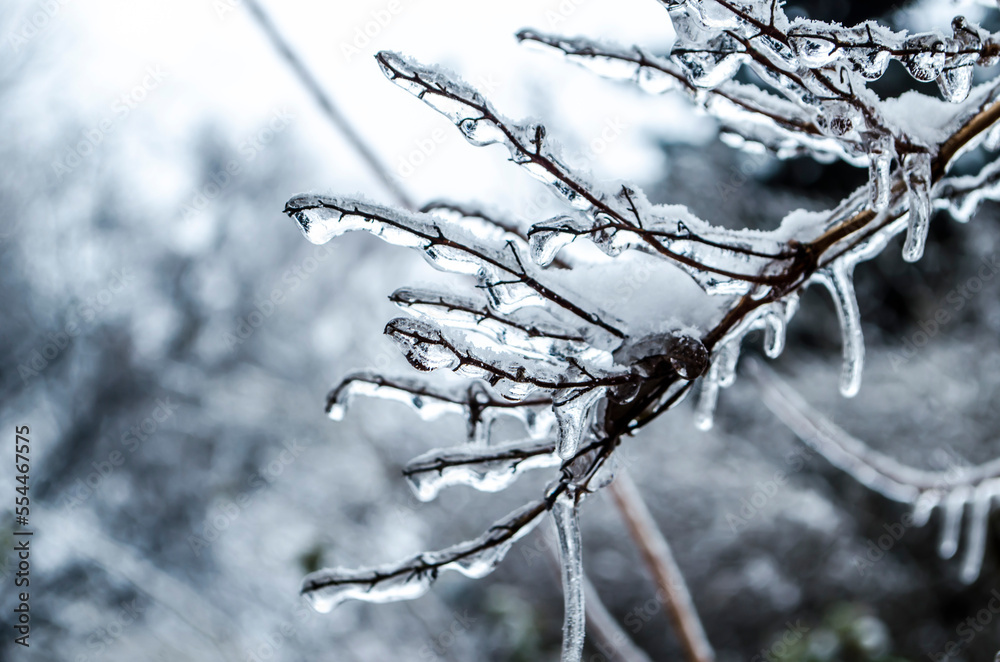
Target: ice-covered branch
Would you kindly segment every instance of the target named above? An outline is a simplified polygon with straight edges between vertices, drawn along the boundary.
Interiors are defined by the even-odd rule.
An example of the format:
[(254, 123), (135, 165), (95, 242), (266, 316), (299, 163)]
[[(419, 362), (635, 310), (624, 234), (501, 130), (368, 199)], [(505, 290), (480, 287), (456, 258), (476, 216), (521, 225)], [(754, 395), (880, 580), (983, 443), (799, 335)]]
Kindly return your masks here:
[(349, 374), (327, 397), (327, 414), (333, 420), (342, 420), (352, 400), (358, 395), (400, 402), (412, 408), (423, 420), (432, 420), (447, 414), (459, 414), (467, 420), (469, 440), (488, 442), (491, 423), (499, 416), (511, 417), (520, 421), (531, 439), (544, 439), (556, 423), (551, 411), (552, 397), (537, 396), (516, 402), (496, 396), (484, 382), (472, 381), (466, 385), (445, 387), (409, 377), (386, 377), (372, 371), (365, 370)]
[(762, 145), (781, 159), (804, 155), (838, 157), (858, 165), (862, 163), (855, 155), (861, 148), (843, 149), (843, 138), (826, 136), (813, 121), (814, 114), (791, 102), (754, 85), (727, 80), (712, 89), (699, 88), (688, 80), (684, 69), (672, 61), (649, 53), (637, 47), (625, 49), (582, 38), (570, 38), (548, 35), (531, 30), (523, 30), (516, 35), (523, 42), (543, 45), (559, 52), (569, 60), (580, 64), (609, 79), (633, 82), (646, 92), (660, 94), (670, 91), (680, 91), (720, 122), (723, 132), (745, 141)]
[[(568, 205), (599, 223), (607, 219), (625, 226), (643, 225), (642, 214), (650, 208), (642, 195), (626, 186), (613, 195), (569, 169), (550, 146), (543, 125), (521, 125), (504, 118), (477, 91), (438, 70), (426, 67), (395, 53), (379, 52), (377, 59), (387, 77), (450, 119), (460, 130), (469, 142), (477, 146), (500, 144), (507, 147), (511, 159), (548, 186)], [(656, 252), (676, 262), (709, 291), (731, 294), (734, 289), (748, 292), (749, 284), (767, 282), (752, 272), (736, 272), (713, 263), (711, 249), (706, 256), (696, 249), (675, 250), (659, 241), (651, 241)], [(737, 233), (732, 244), (721, 241), (700, 241), (699, 236), (713, 230), (705, 226), (704, 232), (688, 234), (685, 241), (721, 251), (723, 263), (730, 254), (737, 256), (737, 265), (756, 252), (745, 247), (746, 240)], [(698, 230), (708, 224), (700, 221)], [(548, 254), (556, 249), (541, 251)], [(641, 235), (646, 242), (650, 236)]]
[(481, 578), (493, 571), (516, 541), (531, 531), (551, 505), (548, 501), (537, 501), (518, 509), (496, 522), (479, 538), (454, 545), (439, 551), (421, 553), (398, 563), (363, 569), (325, 569), (312, 573), (304, 579), (301, 591), (318, 611), (328, 612), (345, 600), (353, 599), (371, 602), (389, 602), (416, 598), (425, 593), (441, 572), (456, 571), (468, 577)]
[(489, 294), (491, 305), (500, 312), (511, 311), (527, 305), (540, 305), (548, 301), (619, 338), (624, 337), (624, 332), (606, 321), (610, 316), (588, 311), (545, 285), (529, 271), (516, 246), (509, 242), (498, 248), (484, 244), (475, 236), (458, 228), (442, 226), (431, 216), (406, 212), (346, 198), (308, 194), (294, 197), (286, 204), (285, 213), (295, 218), (308, 239), (314, 243), (321, 244), (348, 231), (365, 230), (393, 244), (422, 250), (427, 260), (438, 269), (477, 276), (481, 288)]
[[(488, 212), (483, 209), (466, 204), (442, 200), (434, 200), (421, 207), (420, 211), (451, 220), (459, 224), (470, 226), (475, 234), (485, 234), (491, 228), (502, 236), (510, 235), (516, 237), (526, 245), (528, 241), (528, 237), (519, 223), (511, 219), (506, 218), (496, 212)], [(570, 268), (569, 264), (560, 260), (555, 260), (552, 265), (563, 270)]]
[(559, 542), (560, 561), (564, 598), (564, 620), (561, 662), (581, 662), (585, 635), (585, 595), (584, 574), (582, 562), (582, 542), (578, 519), (577, 502), (572, 495), (565, 493), (555, 500), (552, 510)]
[(501, 316), (487, 306), (486, 302), (463, 296), (402, 287), (390, 296), (391, 301), (415, 316), (451, 327), (471, 331), (484, 336), (494, 342), (538, 357), (565, 356), (583, 356), (596, 351), (588, 345), (584, 333), (533, 320), (520, 320), (511, 315)]
[(878, 452), (845, 431), (811, 407), (798, 393), (766, 367), (754, 361), (752, 371), (764, 404), (807, 445), (862, 484), (890, 499), (914, 506), (914, 520), (919, 524), (926, 523), (932, 510), (937, 506), (943, 510), (942, 540), (939, 549), (943, 558), (951, 557), (957, 549), (963, 511), (969, 506), (972, 514), (967, 526), (965, 552), (961, 573), (964, 582), (972, 582), (978, 576), (982, 562), (989, 515), (996, 497), (1000, 496), (1000, 458), (979, 466), (955, 466), (943, 471), (931, 471), (910, 467)]
[(619, 369), (603, 369), (597, 366), (586, 367), (581, 362), (566, 359), (564, 363), (557, 361), (556, 357), (532, 359), (525, 357), (504, 357), (491, 355), (489, 350), (459, 344), (438, 328), (422, 321), (398, 317), (387, 324), (385, 332), (398, 346), (412, 366), (423, 371), (448, 369), (467, 377), (485, 380), (511, 400), (521, 400), (536, 389), (548, 390), (610, 388), (616, 392), (629, 393), (637, 379), (633, 373)]
[[(827, 213), (793, 211), (772, 231), (733, 230), (698, 218), (683, 206), (652, 205), (641, 191), (629, 185), (606, 188), (564, 165), (541, 124), (517, 124), (500, 115), (485, 97), (455, 77), (389, 52), (377, 54), (384, 75), (450, 119), (472, 145), (503, 145), (511, 160), (550, 187), (569, 208), (566, 215), (532, 221), (529, 231), (496, 215), (448, 203), (431, 203), (424, 213), (401, 212), (353, 199), (319, 195), (297, 196), (286, 209), (310, 240), (319, 244), (350, 230), (365, 230), (391, 243), (420, 250), (437, 269), (474, 277), (482, 297), (404, 288), (390, 299), (413, 317), (391, 320), (385, 330), (418, 370), (447, 369), (474, 380), (469, 387), (444, 387), (362, 373), (351, 376), (331, 394), (327, 411), (337, 419), (355, 394), (372, 395), (404, 402), (426, 419), (453, 412), (467, 418), (471, 445), (433, 450), (412, 460), (403, 471), (420, 498), (433, 499), (445, 486), (463, 484), (488, 492), (503, 489), (529, 468), (560, 467), (543, 500), (514, 513), (476, 540), (408, 559), (401, 564), (357, 571), (328, 570), (308, 576), (304, 589), (325, 609), (348, 597), (377, 601), (411, 598), (424, 592), (440, 571), (455, 570), (479, 577), (492, 569), (513, 542), (551, 509), (560, 535), (566, 611), (563, 660), (579, 660), (582, 649), (584, 596), (577, 509), (586, 495), (610, 484), (618, 446), (634, 432), (680, 402), (700, 379), (696, 421), (709, 428), (720, 391), (735, 382), (743, 342), (751, 331), (763, 330), (765, 355), (780, 355), (803, 288), (817, 283), (829, 291), (837, 310), (845, 354), (840, 390), (848, 397), (859, 391), (865, 348), (853, 275), (856, 265), (877, 255), (905, 230), (903, 257), (916, 262), (923, 254), (932, 212), (941, 207), (965, 222), (983, 200), (1000, 197), (1000, 169), (993, 161), (972, 177), (947, 176), (957, 158), (980, 145), (993, 150), (1000, 142), (1000, 83), (972, 86), (972, 67), (996, 62), (1000, 46), (995, 36), (959, 17), (949, 34), (909, 35), (868, 22), (852, 28), (801, 19), (790, 20), (777, 0), (738, 3), (727, 0), (663, 0), (678, 35), (669, 59), (585, 41), (521, 32), (520, 40), (549, 47), (609, 77), (633, 80), (648, 91), (679, 90), (717, 119), (736, 147), (758, 142), (781, 157), (807, 154), (824, 161), (834, 156), (869, 169), (869, 182)], [(757, 369), (764, 400), (805, 442), (867, 486), (914, 507), (924, 522), (936, 506), (944, 512), (942, 556), (956, 553), (964, 509), (971, 505), (962, 578), (974, 580), (982, 560), (987, 519), (1000, 485), (1000, 463), (963, 470), (949, 477), (904, 466), (879, 454), (816, 414), (797, 395)], [(717, 298), (697, 323), (660, 318), (629, 325), (586, 301), (593, 288), (600, 261), (584, 265), (583, 252), (545, 272), (576, 239), (585, 239), (613, 258), (630, 249), (665, 259)], [(938, 81), (944, 101), (915, 93), (884, 100), (868, 87), (895, 58), (919, 81)], [(490, 440), (490, 422), (501, 414), (523, 421), (527, 438), (501, 443)], [(711, 650), (701, 634), (679, 620), (677, 626), (700, 650), (694, 659), (709, 659)], [(744, 64), (764, 81), (760, 86), (734, 80)], [(639, 531), (647, 553), (660, 543)]]
[(426, 502), (434, 499), (443, 488), (455, 485), (467, 485), (481, 491), (492, 492), (503, 490), (515, 481), (520, 475), (529, 470), (557, 466), (563, 462), (556, 453), (554, 444), (550, 442), (515, 442), (486, 448), (467, 445), (453, 448), (432, 450), (412, 460), (405, 466), (403, 473), (419, 499)]

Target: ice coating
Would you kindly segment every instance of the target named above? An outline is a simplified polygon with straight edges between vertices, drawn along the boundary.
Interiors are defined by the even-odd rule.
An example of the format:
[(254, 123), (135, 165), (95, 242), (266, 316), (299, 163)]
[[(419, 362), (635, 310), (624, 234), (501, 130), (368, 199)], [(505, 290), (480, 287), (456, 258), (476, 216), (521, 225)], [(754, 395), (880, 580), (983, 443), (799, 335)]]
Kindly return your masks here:
[(550, 442), (521, 441), (484, 448), (476, 445), (434, 450), (412, 459), (405, 467), (403, 473), (417, 497), (423, 501), (433, 500), (446, 486), (465, 485), (484, 492), (495, 492), (505, 489), (525, 472), (534, 469), (558, 466), (561, 462)]
[(501, 144), (507, 147), (512, 161), (520, 165), (533, 176), (545, 184), (566, 203), (577, 209), (589, 209), (600, 200), (599, 188), (572, 173), (547, 146), (544, 127), (540, 125), (521, 125), (504, 118), (478, 92), (455, 77), (433, 68), (421, 65), (396, 53), (382, 51), (375, 56), (387, 78), (449, 118), (469, 142), (477, 146)]
[(610, 361), (610, 355), (589, 345), (582, 331), (564, 328), (557, 325), (534, 319), (511, 316), (502, 316), (483, 301), (474, 298), (413, 288), (402, 288), (390, 295), (390, 300), (417, 317), (452, 328), (467, 330), (483, 336), (494, 344), (515, 349), (527, 356), (542, 358), (574, 356), (596, 361)]
[(532, 256), (544, 264), (554, 259), (560, 249), (578, 238), (586, 238), (608, 255), (614, 257), (626, 250), (638, 250), (670, 260), (683, 270), (709, 294), (722, 295), (742, 295), (750, 292), (755, 282), (762, 279), (757, 274), (774, 260), (791, 259), (780, 240), (765, 233), (728, 230), (712, 226), (681, 206), (651, 205), (640, 192), (624, 187), (614, 198), (616, 204), (629, 208), (629, 213), (595, 213), (589, 222), (570, 217), (561, 217), (535, 224), (529, 232)]
[(581, 38), (564, 38), (524, 29), (517, 36), (525, 43), (541, 45), (607, 78), (635, 83), (646, 92), (658, 95), (672, 90), (686, 93), (689, 98), (719, 120), (724, 132), (739, 139), (737, 147), (747, 143), (764, 146), (781, 158), (817, 153), (858, 163), (861, 148), (855, 141), (848, 145), (825, 137), (813, 121), (812, 114), (792, 103), (753, 85), (727, 80), (711, 89), (698, 88), (686, 79), (686, 71), (676, 63), (636, 48), (622, 48)]
[(409, 318), (397, 318), (387, 324), (385, 332), (396, 344), (413, 367), (423, 371), (446, 369), (464, 376), (485, 380), (505, 397), (514, 400), (522, 400), (536, 390), (548, 392), (564, 389), (592, 389), (627, 385), (635, 382), (632, 373), (620, 367), (585, 364), (581, 358), (551, 356), (533, 358), (496, 348), (468, 343), (462, 338), (423, 321)]
[(327, 414), (330, 419), (336, 421), (343, 420), (350, 405), (356, 396), (371, 397), (397, 401), (407, 405), (424, 420), (432, 420), (450, 413), (464, 415), (466, 408), (457, 395), (435, 393), (418, 381), (405, 377), (387, 379), (371, 371), (358, 371), (349, 375), (327, 396)]
[(980, 172), (975, 175), (952, 177), (942, 180), (937, 188), (938, 197), (935, 198), (935, 207), (946, 210), (956, 220), (963, 223), (969, 222), (984, 200), (1000, 200), (1000, 161), (991, 161), (984, 166)]
[(346, 232), (360, 230), (367, 231), (395, 245), (421, 249), (429, 263), (439, 270), (477, 276), (481, 286), (490, 296), (490, 302), (506, 314), (524, 305), (536, 305), (543, 299), (619, 338), (624, 336), (624, 332), (606, 320), (614, 320), (613, 316), (595, 314), (543, 284), (529, 268), (530, 262), (522, 258), (519, 247), (511, 240), (498, 247), (488, 244), (488, 238), (477, 237), (466, 229), (442, 224), (430, 215), (402, 211), (349, 198), (310, 194), (293, 197), (286, 205), (285, 212), (296, 219), (307, 238), (314, 243), (323, 243)]
[[(543, 264), (548, 264), (565, 244), (585, 234), (611, 256), (627, 248), (640, 248), (672, 259), (708, 292), (721, 295), (744, 294), (749, 291), (754, 272), (775, 256), (779, 243), (757, 233), (741, 233), (714, 228), (680, 208), (653, 208), (639, 191), (624, 187), (614, 196), (602, 192), (601, 188), (563, 165), (557, 154), (549, 148), (544, 128), (539, 125), (519, 125), (505, 119), (473, 89), (449, 76), (392, 53), (380, 53), (378, 58), (389, 78), (452, 119), (468, 138), (466, 120), (473, 116), (479, 124), (485, 123), (503, 127), (502, 131), (490, 133), (489, 141), (472, 140), (476, 145), (498, 143), (506, 145), (513, 161), (543, 182), (568, 205), (586, 214), (594, 222), (579, 227), (571, 217), (555, 218), (551, 225), (539, 223), (531, 229), (531, 253)], [(497, 278), (487, 282), (486, 292), (495, 298), (491, 305), (500, 308), (509, 300), (519, 305), (543, 304), (535, 295), (524, 295), (506, 290), (524, 290), (524, 283)], [(441, 98), (449, 102), (442, 111)], [(454, 104), (460, 104), (464, 110), (458, 112)], [(488, 274), (495, 267), (487, 266), (484, 271)]]
[(373, 371), (366, 370), (348, 374), (327, 397), (327, 415), (333, 420), (342, 420), (353, 399), (358, 396), (378, 398), (400, 402), (408, 406), (424, 420), (432, 420), (448, 414), (457, 414), (466, 418), (469, 439), (484, 444), (490, 442), (490, 425), (498, 417), (509, 417), (520, 421), (531, 440), (545, 439), (554, 427), (555, 420), (551, 410), (551, 397), (539, 397), (516, 402), (494, 395), (483, 382), (474, 381), (448, 387), (409, 377), (387, 377)]
[[(734, 384), (743, 339), (750, 330), (763, 329), (765, 355), (779, 357), (803, 284), (821, 284), (830, 292), (837, 310), (845, 352), (840, 391), (850, 398), (860, 389), (865, 350), (853, 280), (854, 266), (883, 250), (890, 239), (906, 230), (903, 257), (913, 262), (922, 256), (932, 209), (944, 209), (966, 222), (983, 200), (1000, 198), (1000, 167), (988, 163), (978, 175), (942, 179), (956, 157), (983, 142), (995, 149), (1000, 134), (950, 143), (998, 99), (996, 89), (972, 86), (974, 67), (996, 61), (996, 37), (958, 17), (949, 33), (908, 34), (868, 22), (851, 27), (786, 17), (781, 4), (696, 0), (664, 0), (678, 36), (669, 58), (585, 41), (521, 32), (520, 40), (549, 48), (609, 78), (631, 81), (650, 94), (677, 90), (718, 121), (722, 139), (732, 147), (783, 158), (807, 155), (823, 162), (838, 159), (868, 170), (869, 182), (828, 213), (792, 212), (775, 231), (733, 230), (701, 220), (682, 207), (652, 204), (631, 185), (604, 186), (564, 164), (541, 124), (511, 122), (496, 111), (483, 95), (444, 71), (386, 52), (377, 57), (385, 76), (448, 118), (471, 145), (504, 144), (512, 162), (545, 184), (566, 206), (568, 213), (535, 222), (530, 231), (446, 205), (415, 214), (334, 196), (298, 196), (287, 208), (310, 240), (319, 244), (345, 232), (362, 229), (389, 242), (421, 251), (434, 267), (474, 279), (478, 297), (409, 288), (396, 291), (391, 299), (414, 318), (392, 320), (386, 330), (413, 366), (421, 370), (446, 369), (473, 380), (467, 391), (358, 374), (330, 395), (329, 416), (339, 420), (356, 394), (402, 401), (425, 419), (456, 412), (469, 420), (469, 445), (432, 451), (412, 460), (405, 472), (420, 499), (431, 499), (450, 484), (500, 491), (528, 469), (563, 466), (542, 510), (552, 507), (560, 536), (566, 604), (564, 660), (580, 660), (584, 635), (576, 485), (599, 489), (610, 479), (616, 459), (608, 447), (693, 391), (690, 380), (701, 378), (696, 423), (711, 427), (720, 389)], [(951, 558), (963, 547), (961, 577), (971, 583), (979, 573), (996, 485), (995, 467), (971, 473), (964, 485), (942, 484), (937, 476), (897, 464), (813, 416), (785, 412), (791, 427), (824, 456), (873, 490), (913, 506), (916, 520), (924, 523), (936, 507), (944, 512), (940, 553)], [(642, 251), (685, 273), (715, 300), (708, 305), (719, 325), (666, 312), (654, 325), (626, 324), (592, 307), (578, 267), (603, 263), (575, 241), (586, 240), (614, 259), (625, 251)], [(326, 609), (343, 599), (395, 600), (421, 595), (442, 569), (481, 577), (500, 561), (514, 535), (538, 519), (534, 510), (529, 521), (518, 517), (495, 526), (481, 539), (370, 571), (325, 571), (308, 590)], [(883, 101), (866, 84), (882, 76), (894, 58), (918, 81), (936, 81), (942, 99), (914, 92)], [(501, 443), (490, 439), (490, 422), (505, 413), (524, 421), (530, 439)], [(633, 419), (621, 427), (593, 424), (594, 414), (616, 410)], [(733, 80), (743, 66), (753, 70), (766, 86)], [(619, 407), (642, 392), (642, 409)], [(610, 291), (598, 285), (593, 299), (600, 302)], [(648, 353), (639, 347), (647, 341), (660, 347)]]

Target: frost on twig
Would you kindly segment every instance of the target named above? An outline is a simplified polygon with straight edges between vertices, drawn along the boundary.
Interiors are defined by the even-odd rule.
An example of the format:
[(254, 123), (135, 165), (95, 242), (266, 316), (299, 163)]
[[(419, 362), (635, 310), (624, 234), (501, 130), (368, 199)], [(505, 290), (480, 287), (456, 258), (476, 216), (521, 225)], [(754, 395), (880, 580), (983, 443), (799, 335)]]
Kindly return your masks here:
[[(416, 597), (445, 569), (480, 577), (496, 565), (513, 542), (551, 510), (560, 534), (567, 616), (563, 660), (581, 659), (584, 607), (578, 518), (581, 501), (613, 480), (617, 446), (696, 390), (696, 423), (708, 429), (721, 391), (735, 384), (743, 342), (753, 330), (763, 330), (765, 355), (779, 357), (805, 287), (821, 284), (837, 309), (843, 346), (842, 395), (860, 392), (865, 350), (853, 277), (856, 266), (880, 253), (901, 233), (903, 258), (915, 262), (923, 255), (933, 211), (941, 208), (966, 223), (983, 200), (1000, 198), (1000, 171), (992, 154), (1000, 145), (1000, 83), (973, 84), (974, 67), (994, 65), (1000, 55), (999, 37), (959, 16), (942, 32), (911, 34), (868, 21), (853, 27), (786, 16), (780, 1), (661, 0), (677, 36), (668, 55), (525, 30), (518, 37), (614, 79), (629, 81), (652, 93), (679, 93), (718, 122), (722, 139), (738, 149), (827, 161), (839, 159), (868, 171), (868, 182), (827, 212), (796, 211), (770, 224), (771, 231), (729, 229), (730, 219), (703, 220), (680, 205), (653, 205), (634, 184), (605, 185), (566, 164), (548, 130), (541, 123), (512, 121), (456, 75), (387, 51), (375, 57), (385, 77), (449, 119), (472, 146), (502, 145), (511, 162), (545, 184), (566, 208), (559, 216), (516, 222), (465, 204), (434, 202), (417, 214), (338, 195), (303, 194), (291, 199), (286, 208), (310, 241), (320, 244), (349, 231), (363, 230), (397, 246), (416, 249), (436, 268), (459, 275), (455, 292), (401, 288), (389, 298), (409, 316), (390, 320), (385, 331), (416, 370), (447, 370), (469, 379), (468, 386), (441, 386), (434, 382), (362, 372), (349, 376), (329, 396), (328, 413), (339, 420), (356, 394), (402, 401), (427, 420), (451, 413), (466, 418), (469, 444), (429, 451), (407, 463), (404, 473), (420, 499), (433, 499), (446, 486), (461, 484), (485, 491), (503, 490), (530, 468), (554, 470), (543, 499), (508, 516), (476, 540), (366, 571), (324, 570), (309, 576), (302, 590), (322, 609), (349, 598), (378, 601)], [(962, 575), (970, 582), (978, 573), (996, 481), (993, 464), (970, 472), (959, 485), (941, 486), (937, 476), (898, 465), (816, 417), (796, 396), (759, 377), (767, 404), (832, 462), (888, 497), (911, 503), (925, 518), (935, 506), (944, 510), (943, 556), (955, 554), (964, 506), (972, 504)], [(707, 295), (698, 319), (685, 319), (682, 309), (630, 311), (615, 293), (615, 261), (584, 261), (575, 244), (586, 241), (614, 259), (634, 250), (663, 266), (665, 295), (674, 295), (671, 273), (690, 279)], [(942, 98), (913, 92), (884, 100), (869, 87), (895, 59), (918, 81), (936, 81)], [(992, 153), (978, 175), (950, 176), (956, 158), (981, 146)], [(522, 422), (524, 434), (514, 439), (493, 440), (492, 422), (503, 415)], [(757, 75), (736, 80), (745, 67)]]

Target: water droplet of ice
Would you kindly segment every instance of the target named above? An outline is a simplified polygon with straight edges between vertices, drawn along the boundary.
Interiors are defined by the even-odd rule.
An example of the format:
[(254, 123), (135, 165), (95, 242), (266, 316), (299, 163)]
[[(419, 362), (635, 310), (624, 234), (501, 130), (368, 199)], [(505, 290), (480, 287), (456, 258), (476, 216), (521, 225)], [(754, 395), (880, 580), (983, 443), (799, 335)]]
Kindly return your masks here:
[(577, 225), (571, 217), (565, 216), (559, 216), (536, 226), (529, 232), (529, 244), (531, 259), (540, 266), (548, 266), (563, 247), (573, 242), (577, 236), (573, 233), (562, 230), (576, 229)]
[(940, 75), (945, 64), (946, 56), (944, 45), (939, 36), (932, 34), (916, 35), (906, 40), (903, 47), (909, 54), (902, 56), (901, 61), (914, 79), (923, 82), (930, 82), (934, 80)]
[(835, 40), (816, 35), (790, 35), (789, 39), (802, 64), (810, 68), (815, 68), (824, 66), (835, 60), (840, 54)]
[(943, 97), (950, 102), (957, 103), (964, 101), (968, 96), (972, 88), (973, 74), (973, 66), (970, 64), (943, 69), (941, 75), (937, 78), (937, 82)]

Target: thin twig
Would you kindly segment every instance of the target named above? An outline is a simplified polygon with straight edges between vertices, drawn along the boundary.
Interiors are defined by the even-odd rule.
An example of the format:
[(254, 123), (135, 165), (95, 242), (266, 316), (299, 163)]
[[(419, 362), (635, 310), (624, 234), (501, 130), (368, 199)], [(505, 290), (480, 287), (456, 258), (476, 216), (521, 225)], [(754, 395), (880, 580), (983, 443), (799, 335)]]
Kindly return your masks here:
[(359, 154), (371, 170), (379, 179), (398, 204), (410, 210), (415, 208), (413, 200), (392, 176), (387, 168), (338, 107), (329, 93), (323, 88), (304, 62), (295, 52), (270, 17), (257, 0), (247, 0), (245, 3), (251, 15), (266, 34), (275, 50), (283, 57), (326, 116)]
[(636, 485), (625, 470), (620, 470), (610, 486), (611, 495), (628, 528), (630, 533), (659, 589), (666, 598), (666, 608), (689, 662), (713, 662), (714, 652), (708, 640), (692, 600), (682, 573), (676, 563), (667, 541), (659, 530)]

